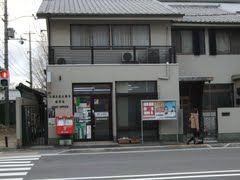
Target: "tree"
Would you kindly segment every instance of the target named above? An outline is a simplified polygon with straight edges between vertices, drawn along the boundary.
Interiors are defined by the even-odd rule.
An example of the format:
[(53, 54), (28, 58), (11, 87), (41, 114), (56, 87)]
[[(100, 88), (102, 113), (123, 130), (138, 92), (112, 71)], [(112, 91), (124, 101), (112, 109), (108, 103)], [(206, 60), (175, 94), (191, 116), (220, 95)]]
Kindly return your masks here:
[(43, 89), (45, 90), (46, 88), (46, 76), (45, 72), (48, 58), (48, 52), (47, 39), (46, 37), (42, 32), (40, 36), (40, 41), (37, 41), (36, 54), (35, 52), (32, 58), (32, 69), (33, 83), (33, 87)]

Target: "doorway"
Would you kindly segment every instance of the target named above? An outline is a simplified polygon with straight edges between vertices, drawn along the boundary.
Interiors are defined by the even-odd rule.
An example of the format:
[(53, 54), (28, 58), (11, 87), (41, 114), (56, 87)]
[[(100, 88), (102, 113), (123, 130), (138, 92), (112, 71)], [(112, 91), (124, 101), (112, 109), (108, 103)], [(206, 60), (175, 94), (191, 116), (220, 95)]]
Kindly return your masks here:
[(190, 114), (194, 107), (198, 109), (199, 117), (199, 124), (200, 132), (201, 134), (204, 130), (204, 123), (202, 117), (202, 103), (203, 91), (204, 81), (180, 81), (180, 107), (183, 111), (183, 130), (184, 134), (186, 137), (190, 136), (191, 132), (190, 124), (189, 120)]
[[(95, 89), (96, 91), (96, 87), (92, 88), (91, 92), (86, 93), (80, 92), (82, 93), (75, 93), (74, 98), (73, 104), (74, 114), (75, 129), (74, 138), (75, 141), (83, 141), (112, 140), (112, 126), (111, 99), (111, 95), (110, 93), (104, 94), (101, 90), (101, 94), (94, 92)], [(98, 89), (97, 92), (99, 92)], [(86, 91), (86, 86), (85, 89)]]

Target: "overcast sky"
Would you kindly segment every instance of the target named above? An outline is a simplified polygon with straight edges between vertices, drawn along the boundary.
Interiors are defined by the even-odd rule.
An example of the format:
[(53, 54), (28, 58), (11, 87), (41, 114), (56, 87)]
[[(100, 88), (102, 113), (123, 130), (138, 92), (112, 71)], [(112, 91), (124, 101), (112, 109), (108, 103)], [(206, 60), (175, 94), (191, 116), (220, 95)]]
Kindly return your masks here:
[[(32, 56), (34, 57), (36, 54), (36, 47), (39, 39), (40, 31), (41, 29), (45, 30), (46, 28), (44, 20), (35, 20), (32, 15), (36, 13), (42, 1), (43, 0), (8, 0), (8, 7), (9, 23), (8, 27), (11, 27), (15, 29), (15, 38), (20, 38), (21, 35), (24, 39), (28, 39), (28, 34), (29, 30), (34, 33), (35, 33), (32, 37)], [(26, 85), (25, 81), (29, 79), (29, 61), (28, 54), (29, 44), (27, 40), (22, 46), (18, 40), (9, 40), (9, 61), (10, 79), (11, 83), (18, 83), (22, 82)], [(1, 34), (0, 38), (1, 42), (0, 61), (0, 66), (4, 68), (3, 61), (3, 54), (4, 50), (3, 45), (4, 40), (3, 31), (4, 30), (3, 26), (3, 22), (1, 20)], [(4, 10), (4, 0), (0, 0), (1, 4), (1, 15), (3, 18)]]

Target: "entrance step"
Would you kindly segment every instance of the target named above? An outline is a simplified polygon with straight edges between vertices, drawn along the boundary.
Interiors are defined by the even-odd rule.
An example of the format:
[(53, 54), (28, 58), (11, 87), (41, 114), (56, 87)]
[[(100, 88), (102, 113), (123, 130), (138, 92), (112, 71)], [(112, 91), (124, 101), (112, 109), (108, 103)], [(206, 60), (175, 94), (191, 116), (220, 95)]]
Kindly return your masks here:
[(204, 143), (207, 144), (211, 144), (218, 143), (217, 139), (215, 138), (210, 138), (206, 137), (205, 139), (204, 137)]
[(119, 147), (119, 144), (112, 141), (90, 141), (86, 142), (73, 142), (72, 148), (96, 148), (111, 147)]

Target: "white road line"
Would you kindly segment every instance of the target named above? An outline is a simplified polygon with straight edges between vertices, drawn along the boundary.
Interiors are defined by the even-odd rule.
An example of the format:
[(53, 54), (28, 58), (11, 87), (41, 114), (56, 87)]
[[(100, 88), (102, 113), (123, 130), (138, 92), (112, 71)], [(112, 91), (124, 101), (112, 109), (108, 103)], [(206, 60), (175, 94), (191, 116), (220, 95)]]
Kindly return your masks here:
[(0, 173), (0, 177), (5, 177), (18, 176), (26, 176), (28, 172), (12, 172), (10, 173)]
[(231, 144), (229, 143), (225, 145), (224, 148), (226, 148)]
[(31, 163), (31, 161), (0, 161), (0, 164), (27, 164)]
[(39, 158), (42, 156), (40, 155), (26, 155), (24, 156), (10, 156), (4, 157), (0, 157), (0, 160), (6, 159), (10, 159), (23, 158)]
[(14, 158), (10, 158), (12, 159), (0, 159), (0, 163), (2, 161), (31, 161), (38, 160), (41, 158), (24, 158), (20, 159)]
[(14, 164), (12, 165), (0, 165), (0, 168), (7, 167), (29, 167), (30, 165), (30, 167), (34, 165), (35, 164)]
[(119, 178), (117, 179), (126, 178), (144, 178), (144, 179), (152, 177), (153, 179), (154, 177), (158, 178), (160, 178), (156, 176), (174, 176), (191, 175), (198, 175), (203, 174), (201, 175), (208, 174), (226, 173), (236, 173), (240, 172), (240, 170), (220, 170), (216, 171), (207, 171), (191, 172), (187, 172), (169, 173), (151, 174), (134, 175), (130, 175), (114, 176), (104, 176), (86, 177), (79, 177), (65, 178), (49, 179), (35, 179), (38, 180), (83, 180), (100, 179), (114, 179)]
[(27, 171), (31, 170), (31, 167), (27, 167), (25, 168), (4, 168), (0, 169), (0, 172), (4, 172), (17, 171)]
[[(180, 179), (188, 179), (192, 178), (190, 179), (197, 178), (203, 178), (218, 177), (227, 177), (240, 176), (240, 174), (213, 174), (209, 175), (201, 175), (185, 176), (180, 176), (166, 177), (162, 177), (150, 178), (136, 179), (139, 180), (165, 180)], [(130, 180), (137, 180), (135, 179), (127, 179)]]
[(23, 178), (3, 178), (5, 179), (0, 178), (0, 180), (23, 180)]

